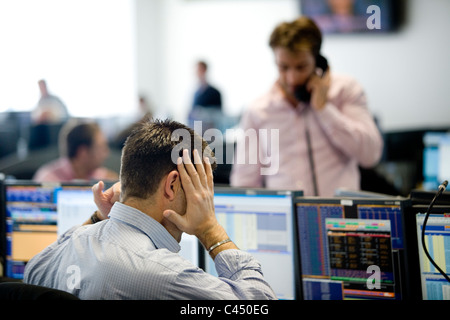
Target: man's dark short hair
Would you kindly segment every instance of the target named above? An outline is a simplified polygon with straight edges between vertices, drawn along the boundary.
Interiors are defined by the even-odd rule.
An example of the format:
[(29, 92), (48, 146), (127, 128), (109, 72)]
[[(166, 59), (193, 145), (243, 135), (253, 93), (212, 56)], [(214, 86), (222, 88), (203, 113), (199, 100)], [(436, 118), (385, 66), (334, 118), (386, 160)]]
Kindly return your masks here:
[(201, 60), (197, 62), (198, 65), (202, 67), (206, 72), (208, 68), (208, 63), (207, 65), (206, 61)]
[(285, 48), (293, 52), (296, 52), (300, 50), (311, 50), (314, 56), (317, 56), (320, 52), (322, 41), (322, 34), (316, 23), (311, 18), (304, 16), (302, 16), (291, 22), (283, 22), (276, 26), (270, 36), (269, 42), (269, 46), (273, 49), (280, 47)]
[[(138, 127), (129, 135), (122, 150), (120, 177), (123, 198), (134, 197), (145, 199), (155, 193), (163, 177), (173, 170), (177, 170), (176, 159), (181, 153), (183, 149), (189, 149), (192, 158), (192, 153), (195, 147), (199, 152), (200, 156), (209, 156), (213, 171), (217, 167), (213, 153), (206, 141), (193, 130), (187, 126), (178, 122), (170, 120), (149, 120), (141, 122)], [(190, 137), (189, 141), (184, 141), (178, 139), (176, 134), (180, 129)], [(174, 152), (176, 152), (176, 158), (172, 157)]]

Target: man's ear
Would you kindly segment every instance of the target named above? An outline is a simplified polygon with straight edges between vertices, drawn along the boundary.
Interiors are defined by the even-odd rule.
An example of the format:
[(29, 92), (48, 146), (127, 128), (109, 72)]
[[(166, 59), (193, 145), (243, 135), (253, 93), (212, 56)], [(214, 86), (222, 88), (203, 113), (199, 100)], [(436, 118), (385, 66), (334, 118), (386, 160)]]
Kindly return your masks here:
[(165, 197), (169, 200), (171, 200), (175, 199), (176, 194), (181, 186), (181, 182), (179, 173), (175, 170), (172, 170), (167, 176), (164, 185), (164, 193)]

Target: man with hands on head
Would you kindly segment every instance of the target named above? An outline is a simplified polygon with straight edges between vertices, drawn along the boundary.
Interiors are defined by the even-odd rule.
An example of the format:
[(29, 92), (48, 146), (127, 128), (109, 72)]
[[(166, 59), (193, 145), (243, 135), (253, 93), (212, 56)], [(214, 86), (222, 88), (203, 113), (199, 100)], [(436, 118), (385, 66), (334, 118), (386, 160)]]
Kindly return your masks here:
[[(98, 209), (83, 226), (74, 227), (59, 237), (57, 241), (33, 258), (26, 266), (24, 282), (65, 290), (83, 299), (276, 299), (275, 294), (263, 277), (260, 264), (249, 254), (238, 249), (216, 219), (214, 209), (213, 171), (216, 165), (211, 150), (205, 141), (191, 129), (174, 121), (154, 121), (144, 123), (129, 136), (122, 152), (120, 182), (104, 192), (102, 181), (93, 186), (94, 199)], [(179, 244), (183, 231), (196, 236), (214, 260), (219, 278), (208, 274), (179, 255)], [(179, 129), (188, 131), (192, 141), (172, 141), (172, 133)], [(173, 149), (182, 146), (182, 156), (172, 161)]]

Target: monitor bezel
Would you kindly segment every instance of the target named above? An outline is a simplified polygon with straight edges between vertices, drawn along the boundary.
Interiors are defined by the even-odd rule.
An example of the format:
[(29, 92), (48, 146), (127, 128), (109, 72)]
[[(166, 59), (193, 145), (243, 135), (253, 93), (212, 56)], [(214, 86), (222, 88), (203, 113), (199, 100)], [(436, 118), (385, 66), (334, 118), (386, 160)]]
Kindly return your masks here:
[(1, 276), (6, 278), (6, 248), (7, 244), (6, 239), (6, 192), (5, 181), (2, 179), (0, 179), (0, 254)]

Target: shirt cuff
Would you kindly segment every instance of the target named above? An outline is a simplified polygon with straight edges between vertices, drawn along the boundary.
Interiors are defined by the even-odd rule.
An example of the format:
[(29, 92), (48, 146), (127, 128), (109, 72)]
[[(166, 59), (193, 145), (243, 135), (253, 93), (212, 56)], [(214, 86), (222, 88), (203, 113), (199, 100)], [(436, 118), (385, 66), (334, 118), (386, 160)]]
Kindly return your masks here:
[(260, 263), (254, 259), (254, 257), (247, 252), (236, 249), (230, 249), (221, 251), (214, 259), (216, 269), (218, 276), (233, 280), (238, 280), (246, 273), (242, 271), (254, 271), (259, 272), (262, 276), (262, 272)]

